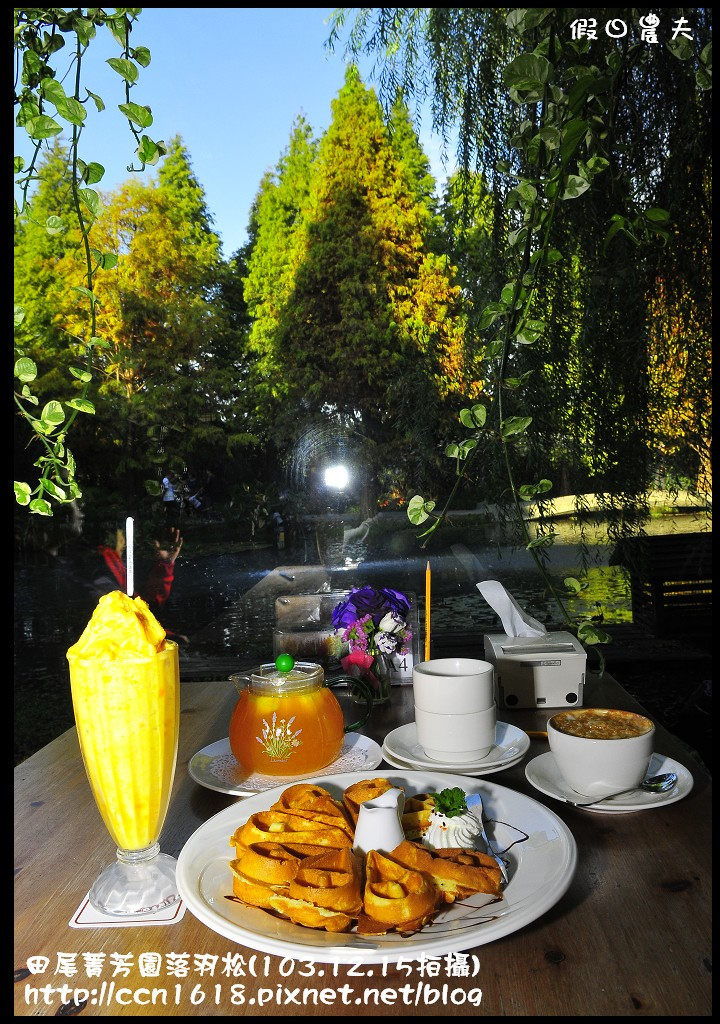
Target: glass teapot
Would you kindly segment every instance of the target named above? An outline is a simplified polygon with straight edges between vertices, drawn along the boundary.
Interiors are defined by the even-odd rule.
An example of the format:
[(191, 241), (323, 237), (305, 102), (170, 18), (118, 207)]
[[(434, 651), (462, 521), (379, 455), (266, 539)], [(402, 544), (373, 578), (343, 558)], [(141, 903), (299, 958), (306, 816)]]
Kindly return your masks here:
[[(234, 675), (229, 678), (239, 691), (239, 698), (231, 716), (229, 742), (234, 757), (247, 771), (281, 777), (307, 774), (325, 767), (337, 759), (346, 733), (360, 728), (368, 719), (372, 709), (372, 692), (367, 684), (355, 677), (342, 675), (326, 681), (322, 665), (310, 662), (295, 662), (290, 655), (280, 654), (274, 663), (262, 664), (258, 670), (248, 675)], [(345, 726), (342, 708), (331, 688), (348, 684), (352, 693), (365, 703), (364, 715), (357, 721)]]

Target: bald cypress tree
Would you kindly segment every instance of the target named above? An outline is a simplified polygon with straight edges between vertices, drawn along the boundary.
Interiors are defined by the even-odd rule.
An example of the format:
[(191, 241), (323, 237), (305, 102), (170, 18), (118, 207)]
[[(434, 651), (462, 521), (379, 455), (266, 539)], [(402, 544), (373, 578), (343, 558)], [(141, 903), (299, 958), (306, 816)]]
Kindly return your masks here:
[[(261, 361), (288, 416), (278, 419), (278, 429), (289, 441), (298, 427), (298, 416), (332, 423), (354, 434), (366, 472), (364, 512), (374, 512), (381, 469), (395, 471), (395, 486), (404, 489), (403, 472), (412, 460), (419, 434), (438, 417), (450, 397), (473, 386), (464, 376), (459, 288), (452, 282), (452, 268), (427, 248), (431, 217), (426, 167), (406, 160), (408, 152), (418, 156), (420, 146), (394, 143), (373, 90), (366, 88), (355, 68), (349, 68), (344, 85), (332, 106), (332, 122), (319, 143), (310, 178), (308, 195), (290, 232), (276, 236), (291, 243), (282, 258), (287, 275), (279, 277), (280, 286), (271, 297), (271, 281), (260, 294), (252, 293), (251, 310), (257, 317), (252, 333), (253, 342), (263, 349)], [(249, 283), (259, 281), (254, 264), (259, 258), (259, 246), (249, 258)], [(272, 314), (262, 306), (274, 302)]]

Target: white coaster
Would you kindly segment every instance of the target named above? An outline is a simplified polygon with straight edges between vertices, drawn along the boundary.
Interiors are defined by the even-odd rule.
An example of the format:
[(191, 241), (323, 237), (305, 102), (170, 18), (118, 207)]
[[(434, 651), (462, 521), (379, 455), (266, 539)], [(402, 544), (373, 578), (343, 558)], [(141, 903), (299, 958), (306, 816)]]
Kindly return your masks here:
[(185, 914), (186, 907), (185, 902), (181, 900), (169, 906), (163, 907), (153, 913), (117, 916), (105, 914), (95, 909), (90, 903), (88, 893), (69, 922), (70, 927), (79, 928), (117, 927), (172, 924), (179, 922)]

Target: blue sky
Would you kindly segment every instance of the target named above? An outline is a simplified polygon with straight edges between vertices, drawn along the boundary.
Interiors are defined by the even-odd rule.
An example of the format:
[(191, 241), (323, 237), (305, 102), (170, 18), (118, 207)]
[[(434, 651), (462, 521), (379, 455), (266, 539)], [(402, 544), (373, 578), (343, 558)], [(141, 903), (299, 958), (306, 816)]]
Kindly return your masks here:
[[(154, 123), (147, 133), (155, 140), (180, 135), (191, 157), (194, 172), (203, 189), (227, 258), (246, 240), (250, 208), (265, 170), (274, 167), (288, 143), (294, 120), (302, 114), (319, 137), (331, 121), (331, 103), (343, 85), (345, 65), (341, 46), (332, 55), (325, 47), (332, 8), (143, 8), (133, 31), (133, 44), (148, 47), (152, 61), (142, 72), (130, 98), (152, 109)], [(101, 114), (91, 110), (81, 140), (81, 157), (101, 163), (107, 172), (96, 188), (110, 190), (129, 177), (126, 167), (133, 161), (134, 140), (116, 105), (124, 100), (121, 78), (103, 62), (119, 53), (118, 46), (104, 28), (91, 43), (86, 59), (85, 85), (102, 97), (107, 107)], [(446, 175), (439, 158), (439, 143), (427, 124), (421, 124), (421, 140), (438, 181)], [(372, 85), (370, 62), (359, 65), (365, 83)], [(15, 151), (27, 157), (27, 148)]]

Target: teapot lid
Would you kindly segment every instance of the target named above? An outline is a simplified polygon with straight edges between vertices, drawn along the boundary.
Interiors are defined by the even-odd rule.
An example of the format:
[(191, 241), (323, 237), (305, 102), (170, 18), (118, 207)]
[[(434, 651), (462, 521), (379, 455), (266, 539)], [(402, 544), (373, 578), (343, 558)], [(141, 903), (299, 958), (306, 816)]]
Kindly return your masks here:
[(281, 692), (285, 693), (302, 691), (308, 689), (313, 689), (324, 682), (324, 670), (320, 664), (309, 662), (295, 662), (290, 654), (279, 654), (274, 663), (262, 664), (257, 672), (253, 672), (250, 680), (251, 688), (266, 693), (274, 693)]

